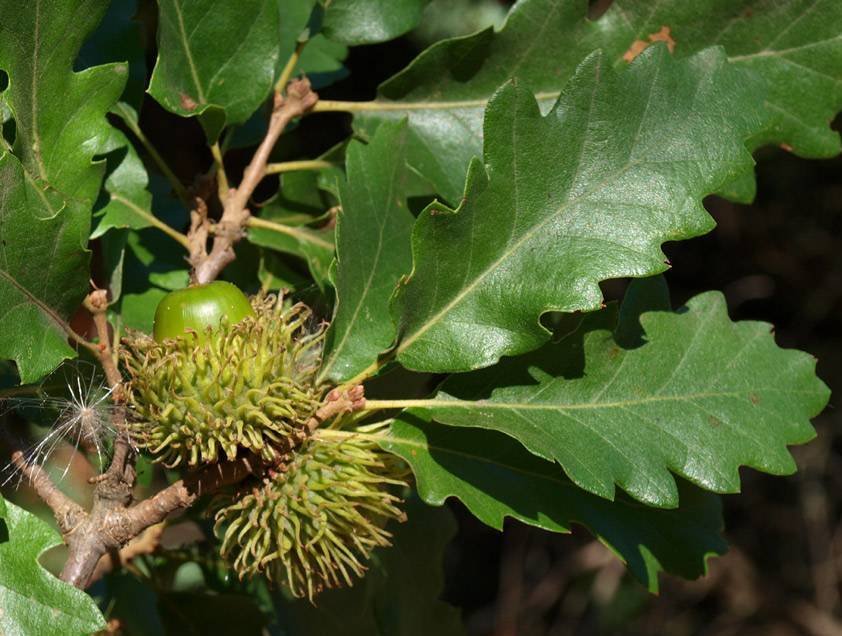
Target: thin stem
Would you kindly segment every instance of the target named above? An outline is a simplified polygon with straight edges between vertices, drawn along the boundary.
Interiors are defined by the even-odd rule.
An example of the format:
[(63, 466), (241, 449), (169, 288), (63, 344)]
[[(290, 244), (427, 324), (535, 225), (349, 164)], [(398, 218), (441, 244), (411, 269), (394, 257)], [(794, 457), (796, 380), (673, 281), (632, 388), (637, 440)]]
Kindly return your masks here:
[(122, 315), (116, 315), (113, 326), (113, 335), (111, 345), (112, 354), (115, 364), (118, 364), (119, 360), (119, 350), (122, 326)]
[(273, 109), (266, 134), (244, 171), (239, 187), (230, 190), (224, 201), (224, 208), (220, 220), (213, 225), (213, 242), (211, 250), (207, 250), (206, 241), (210, 233), (210, 224), (206, 213), (201, 213), (206, 204), (200, 199), (195, 202), (196, 208), (191, 214), (191, 229), (188, 235), (190, 262), (192, 266), (191, 280), (196, 283), (203, 284), (214, 280), (226, 265), (237, 257), (232, 246), (242, 238), (250, 215), (247, 205), (252, 193), (266, 173), (266, 166), (275, 143), (291, 120), (308, 112), (318, 100), (318, 95), (311, 90), (310, 83), (306, 78), (289, 82), (285, 94), (275, 92)]
[(303, 49), (307, 42), (307, 40), (298, 42), (295, 49), (286, 64), (275, 86), (275, 91), (279, 93), (283, 93), (287, 85), (300, 58)]
[(112, 354), (111, 339), (109, 332), (108, 320), (104, 311), (94, 311), (93, 318), (98, 337), (100, 353), (98, 357), (105, 373), (110, 388), (115, 389), (122, 383), (122, 377), (118, 369), (115, 356)]
[(385, 420), (381, 420), (370, 424), (360, 426), (355, 429), (356, 431), (364, 433), (372, 433), (379, 432), (391, 425), (394, 421), (394, 418), (390, 418)]
[[(392, 101), (376, 99), (377, 100), (355, 102), (345, 101), (321, 100), (311, 112), (348, 112), (371, 111), (413, 111), (448, 110), (462, 108), (483, 108), (487, 103), (488, 99), (440, 100), (412, 101)], [(540, 102), (554, 101), (558, 98), (559, 92), (537, 92), (534, 97)]]
[[(180, 181), (142, 131), (132, 116), (125, 114), (122, 118), (126, 125), (140, 142), (161, 172), (170, 183), (180, 200), (189, 204), (191, 198), (186, 188)], [(119, 102), (115, 108), (121, 109)]]
[(153, 226), (166, 234), (176, 241), (186, 249), (190, 249), (187, 236), (177, 231), (166, 224), (159, 219), (151, 212), (140, 207), (133, 202), (116, 193), (111, 195), (112, 200), (119, 202), (128, 208), (138, 216), (142, 218)]
[(282, 224), (257, 217), (249, 217), (246, 223), (247, 227), (266, 229), (290, 236), (302, 241), (309, 242), (324, 248), (332, 250), (335, 247), (330, 242), (315, 235), (304, 232), (299, 228), (287, 226)]
[(332, 162), (323, 160), (301, 160), (297, 161), (293, 161), (267, 164), (266, 171), (267, 174), (274, 174), (297, 171), (316, 170), (331, 168), (338, 165)]
[(43, 391), (42, 387), (38, 385), (23, 385), (19, 386), (15, 386), (3, 389), (0, 389), (0, 401), (6, 398), (15, 397), (23, 395), (41, 395)]
[(84, 510), (75, 502), (59, 490), (47, 474), (40, 466), (28, 463), (21, 451), (15, 451), (12, 455), (12, 462), (23, 476), (27, 478), (30, 485), (44, 502), (48, 505), (53, 512), (60, 529), (64, 533), (71, 532), (86, 516)]
[[(105, 373), (106, 379), (112, 391), (111, 398), (116, 406), (122, 407), (126, 399), (122, 389), (123, 378), (117, 363), (117, 358), (113, 350), (107, 315), (108, 301), (106, 290), (94, 290), (85, 298), (84, 306), (92, 315), (99, 341), (95, 353)], [(111, 465), (101, 477), (113, 477), (115, 482), (127, 488), (130, 495), (134, 480), (133, 460), (128, 433), (125, 429), (125, 412), (123, 408), (117, 408), (111, 417), (118, 434), (114, 441)], [(95, 496), (99, 496), (104, 481), (100, 480)]]
[(220, 201), (225, 202), (228, 196), (229, 190), (229, 184), (225, 170), (224, 165), (222, 152), (219, 143), (215, 142), (210, 147), (216, 169), (217, 182), (218, 188), (218, 194)]

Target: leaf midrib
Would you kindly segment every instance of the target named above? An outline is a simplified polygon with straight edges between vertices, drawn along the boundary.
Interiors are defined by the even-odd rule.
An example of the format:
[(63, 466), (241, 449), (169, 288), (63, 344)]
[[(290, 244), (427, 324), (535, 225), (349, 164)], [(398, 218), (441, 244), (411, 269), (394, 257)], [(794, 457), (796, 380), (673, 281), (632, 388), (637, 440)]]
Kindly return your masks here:
[(46, 169), (42, 155), (40, 135), (38, 128), (38, 112), (39, 108), (38, 99), (38, 80), (40, 76), (39, 69), (39, 52), (40, 18), (41, 0), (36, 0), (35, 11), (35, 19), (33, 41), (33, 63), (31, 85), (31, 111), (32, 133), (34, 141), (33, 153), (35, 157), (41, 179), (47, 179)]
[[(767, 393), (795, 395), (820, 395), (818, 391), (799, 390), (795, 389), (787, 390), (774, 387), (748, 389), (739, 391), (703, 392), (675, 395), (654, 395), (640, 398), (597, 403), (589, 402), (560, 404), (527, 402), (508, 402), (477, 400), (445, 399), (431, 398), (427, 399), (399, 400), (394, 403), (404, 408), (441, 409), (453, 408), (490, 410), (524, 410), (557, 412), (590, 410), (619, 409), (659, 402), (691, 402), (695, 400), (707, 400), (721, 398), (746, 398), (750, 400), (752, 395)], [(373, 407), (378, 405), (378, 400), (369, 400), (368, 404)], [(390, 401), (384, 401), (385, 406)]]
[[(513, 244), (508, 245), (506, 250), (475, 277), (472, 282), (461, 290), (441, 309), (429, 318), (407, 338), (401, 340), (396, 350), (396, 356), (406, 350), (425, 333), (435, 325), (464, 299), (474, 289), (503, 263), (519, 250), (522, 245), (532, 239), (546, 224), (555, 219), (573, 203), (598, 191), (611, 179), (615, 178), (630, 168), (635, 162), (629, 161), (624, 165), (608, 175), (591, 189), (572, 199), (566, 199), (560, 207), (540, 220), (527, 231)], [(596, 74), (588, 112), (588, 125), (589, 127), (594, 100), (600, 86), (601, 65), (597, 65)], [(581, 166), (581, 156), (576, 166), (577, 173)], [(572, 180), (568, 194), (574, 185)], [(587, 127), (583, 134), (587, 136)]]
[(197, 93), (201, 103), (203, 104), (207, 101), (199, 79), (198, 72), (193, 59), (186, 33), (181, 10), (178, 0), (173, 0), (173, 6), (177, 17), (179, 32), (192, 78), (196, 87)]
[(65, 322), (53, 309), (48, 306), (14, 278), (9, 272), (4, 269), (0, 269), (0, 278), (5, 279), (10, 285), (16, 289), (55, 323), (57, 327), (64, 331)]

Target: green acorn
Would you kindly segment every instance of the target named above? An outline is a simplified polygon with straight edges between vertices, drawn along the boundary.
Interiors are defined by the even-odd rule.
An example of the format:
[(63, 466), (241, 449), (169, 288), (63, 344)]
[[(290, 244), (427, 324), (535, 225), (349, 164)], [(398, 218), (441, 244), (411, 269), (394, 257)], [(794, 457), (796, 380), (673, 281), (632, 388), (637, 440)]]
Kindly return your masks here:
[(390, 520), (405, 521), (405, 515), (399, 507), (401, 500), (396, 493), (407, 486), (402, 477), (407, 473), (399, 459), (381, 449), (373, 437), (326, 431), (310, 439), (297, 451), (285, 470), (265, 479), (261, 485), (216, 513), (215, 533), (222, 538), (221, 555), (230, 563), (241, 578), (261, 573), (287, 587), (294, 596), (312, 598), (324, 589), (353, 584), (354, 576), (361, 577), (366, 569), (365, 564), (374, 548), (390, 545), (391, 534), (384, 527)]
[(167, 339), (177, 338), (192, 330), (200, 341), (204, 341), (207, 336), (207, 327), (216, 328), (223, 319), (232, 324), (237, 323), (248, 316), (254, 316), (255, 312), (245, 294), (234, 285), (224, 281), (214, 281), (204, 285), (198, 285), (170, 292), (160, 301), (155, 314), (153, 329), (153, 338), (160, 343)]
[(243, 448), (273, 462), (304, 439), (303, 427), (319, 406), (323, 391), (313, 385), (322, 349), (323, 331), (312, 332), (307, 329), (312, 320), (309, 310), (301, 304), (285, 309), (280, 299), (260, 296), (249, 302), (232, 284), (212, 284), (171, 293), (162, 300), (155, 317), (155, 339), (134, 332), (124, 341), (123, 360), (131, 378), (127, 388), (131, 415), (130, 429), (136, 444), (170, 467), (215, 462), (223, 458), (233, 460)]

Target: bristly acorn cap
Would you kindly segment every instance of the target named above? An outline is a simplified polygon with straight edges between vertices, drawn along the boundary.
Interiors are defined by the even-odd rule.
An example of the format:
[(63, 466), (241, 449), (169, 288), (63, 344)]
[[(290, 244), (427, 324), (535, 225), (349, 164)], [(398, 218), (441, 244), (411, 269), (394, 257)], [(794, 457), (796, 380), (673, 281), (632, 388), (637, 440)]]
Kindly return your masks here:
[(373, 548), (390, 545), (391, 533), (384, 528), (390, 520), (405, 521), (405, 515), (399, 506), (403, 502), (397, 494), (408, 485), (402, 480), (407, 471), (400, 459), (381, 449), (374, 436), (334, 432), (332, 436), (310, 438), (297, 452), (288, 466), (216, 513), (215, 533), (222, 538), (221, 555), (230, 563), (241, 578), (261, 573), (284, 586), (295, 596), (313, 599), (322, 589), (353, 585), (354, 577), (362, 577)]
[(241, 449), (247, 449), (271, 462), (300, 442), (301, 431), (318, 406), (324, 391), (313, 385), (322, 349), (323, 331), (309, 332), (310, 312), (303, 304), (284, 309), (280, 300), (270, 296), (252, 299), (254, 314), (233, 325), (224, 320), (216, 327), (208, 327), (202, 339), (194, 331), (158, 342), (143, 334), (131, 333), (122, 349), (123, 361), (131, 377), (128, 389), (131, 412), (130, 430), (136, 444), (170, 467), (186, 464), (194, 465), (236, 458)]

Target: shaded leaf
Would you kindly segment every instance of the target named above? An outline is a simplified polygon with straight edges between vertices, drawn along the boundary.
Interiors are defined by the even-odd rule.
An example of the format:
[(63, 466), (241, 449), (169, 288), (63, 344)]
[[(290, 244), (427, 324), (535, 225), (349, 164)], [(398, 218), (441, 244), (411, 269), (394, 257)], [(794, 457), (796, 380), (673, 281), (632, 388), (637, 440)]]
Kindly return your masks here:
[(108, 597), (104, 600), (109, 608), (109, 618), (115, 618), (119, 620), (122, 629), (130, 635), (155, 636), (165, 636), (165, 632), (157, 610), (157, 596), (154, 591), (142, 583), (133, 575), (122, 572), (112, 573), (108, 576), (106, 591)]
[(61, 543), (61, 538), (53, 529), (33, 515), (0, 497), (0, 633), (10, 636), (35, 634), (47, 636), (87, 635), (105, 628), (105, 622), (93, 600), (83, 592), (49, 574), (38, 562), (39, 556), (48, 549)]
[(199, 592), (166, 592), (158, 595), (158, 606), (161, 622), (168, 634), (236, 634), (244, 636), (260, 636), (265, 633), (264, 628), (268, 622), (257, 606), (249, 597), (230, 594), (207, 594)]
[[(141, 229), (151, 226), (149, 218), (152, 196), (148, 189), (149, 180), (145, 167), (133, 145), (122, 131), (112, 127), (109, 138), (101, 150), (102, 154), (112, 154), (117, 165), (110, 171), (105, 181), (105, 188), (111, 200), (96, 214), (97, 224), (90, 238), (98, 238), (112, 228), (124, 228)], [(114, 107), (121, 117), (131, 119), (137, 126), (137, 114), (131, 106), (121, 102)]]
[(112, 305), (119, 300), (122, 294), (123, 269), (128, 232), (124, 230), (110, 233), (101, 240), (102, 260), (102, 267), (109, 296), (109, 300)]
[(415, 219), (407, 207), (405, 197), (406, 185), (410, 175), (404, 160), (407, 140), (406, 123), (390, 124), (381, 127), (368, 146), (352, 140), (346, 151), (346, 165), (347, 179), (340, 182), (340, 210), (336, 226), (337, 260), (335, 283), (337, 302), (326, 342), (325, 356), (320, 376), (338, 384), (351, 378), (375, 361), (378, 355), (392, 344), (397, 332), (389, 312), (389, 300), (400, 277), (408, 272), (411, 266), (410, 235)]
[[(283, 176), (281, 190), (275, 198), (260, 209), (259, 217), (271, 223), (271, 227), (251, 227), (246, 238), (253, 244), (302, 258), (306, 261), (312, 277), (322, 290), (327, 285), (329, 268), (334, 256), (334, 227), (321, 218), (330, 205), (318, 188), (318, 175), (314, 172), (292, 172)], [(320, 224), (326, 227), (308, 227), (309, 224)]]
[(270, 250), (261, 250), (258, 275), (262, 288), (268, 291), (291, 290), (297, 290), (310, 283), (309, 279), (295, 271), (286, 264), (280, 255)]
[(701, 205), (702, 198), (753, 165), (743, 142), (757, 122), (759, 100), (744, 76), (727, 65), (721, 51), (709, 50), (687, 60), (674, 61), (661, 45), (645, 51), (625, 73), (615, 74), (597, 53), (583, 63), (549, 114), (543, 117), (531, 92), (513, 83), (504, 86), (487, 109), (484, 165), (473, 162), (462, 203), (454, 212), (434, 203), (421, 215), (413, 233), (413, 272), (397, 293), (394, 310), (399, 321), (398, 361), (411, 369), (431, 372), (464, 371), (492, 364), (503, 355), (515, 355), (545, 343), (549, 334), (538, 321), (544, 311), (592, 311), (601, 305), (599, 281), (625, 276), (647, 276), (667, 269), (661, 243), (688, 238), (710, 231), (713, 221)]
[(342, 63), (347, 55), (347, 48), (341, 43), (329, 40), (318, 31), (321, 27), (319, 15), (312, 15), (318, 0), (277, 0), (281, 17), (279, 22), (280, 32), (280, 51), (276, 73), (276, 80), (293, 53), (300, 39), (306, 39), (306, 44), (293, 70), (293, 75), (302, 73), (306, 74), (315, 88), (319, 88), (345, 76), (347, 72)]
[(447, 379), (435, 399), (420, 402), (436, 421), (455, 426), (490, 428), (513, 436), (534, 454), (559, 463), (573, 482), (588, 491), (611, 500), (615, 483), (641, 502), (660, 507), (676, 507), (680, 499), (671, 471), (710, 491), (737, 492), (740, 486), (739, 468), (744, 465), (772, 474), (790, 474), (797, 468), (786, 446), (807, 442), (815, 435), (809, 419), (821, 412), (829, 397), (828, 389), (815, 375), (815, 360), (805, 353), (777, 348), (768, 324), (757, 322), (730, 322), (722, 295), (713, 291), (696, 297), (676, 312), (648, 312), (638, 318), (631, 312), (621, 312), (620, 334), (634, 333), (628, 322), (642, 326), (644, 345), (623, 350), (609, 331), (577, 332), (526, 357), (504, 361), (491, 369)]
[(441, 506), (449, 496), (459, 498), (481, 521), (501, 531), (505, 518), (510, 517), (549, 531), (568, 533), (574, 523), (583, 525), (622, 559), (637, 578), (653, 592), (658, 591), (658, 575), (661, 570), (690, 579), (705, 575), (707, 556), (724, 553), (726, 546), (720, 534), (722, 525), (719, 497), (680, 481), (680, 507), (675, 510), (652, 509), (623, 497), (611, 502), (586, 492), (567, 479), (557, 465), (532, 455), (513, 439), (492, 431), (461, 429), (435, 424), (426, 418), (404, 413), (392, 425), (385, 448), (406, 460), (413, 469), (419, 494), (428, 503)]
[(128, 78), (121, 98), (135, 108), (139, 108), (144, 94), (146, 83), (146, 70), (145, 53), (142, 42), (140, 24), (135, 18), (138, 11), (137, 0), (122, 0), (118, 2), (111, 2), (105, 15), (97, 28), (85, 42), (75, 62), (77, 69), (113, 62), (126, 62), (128, 66)]

